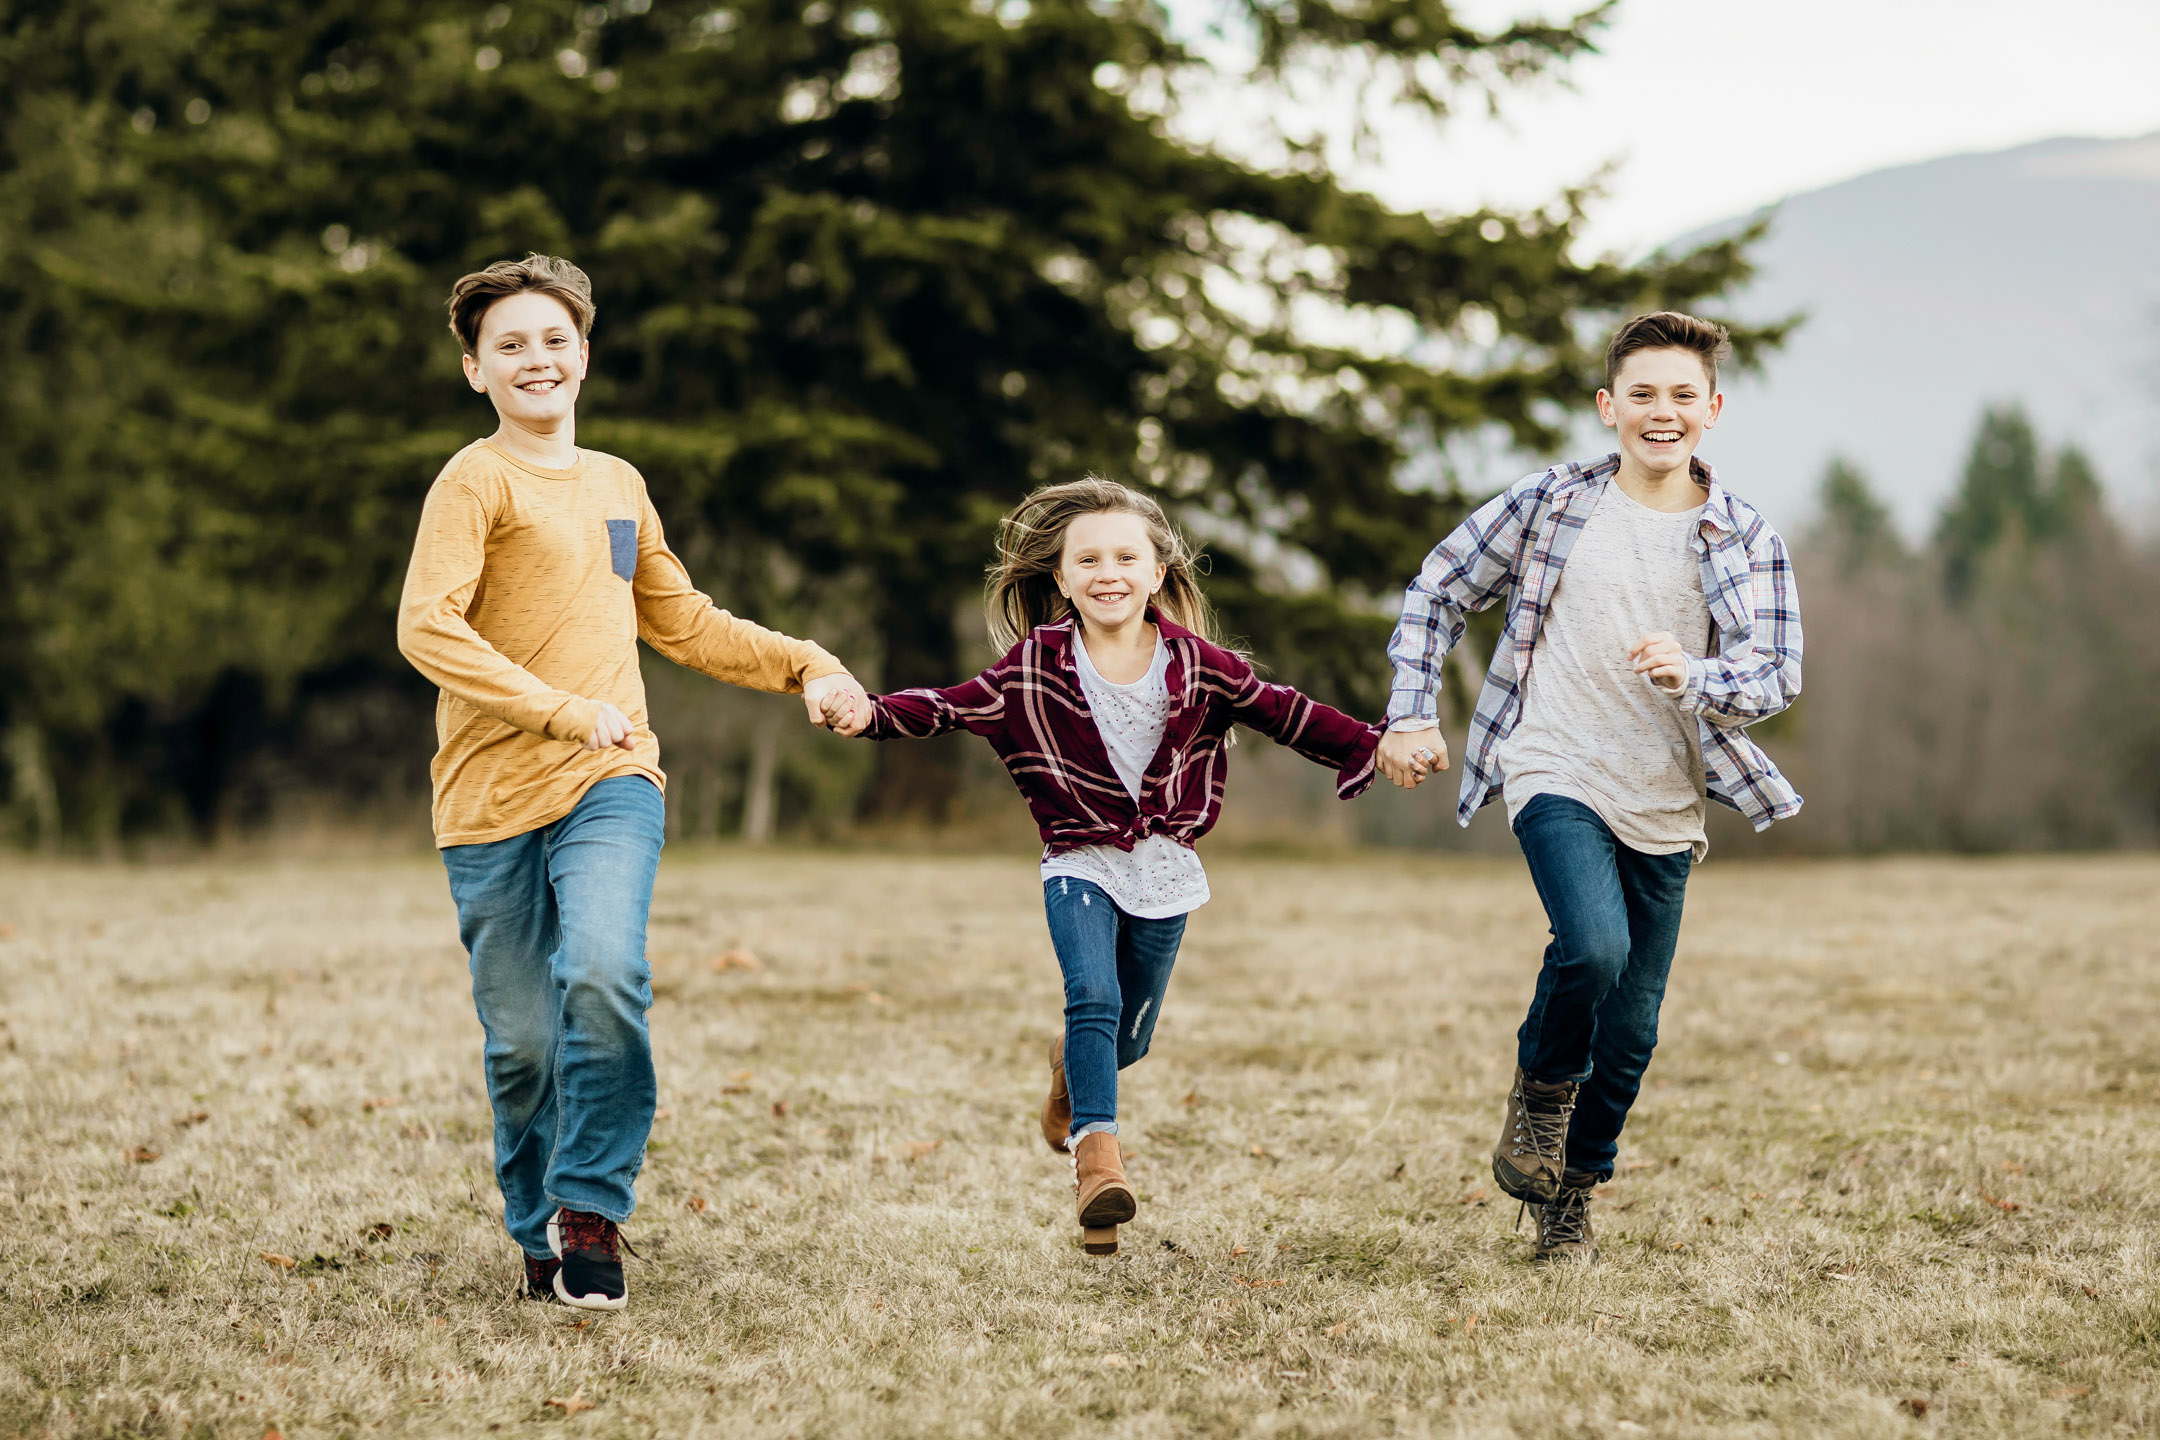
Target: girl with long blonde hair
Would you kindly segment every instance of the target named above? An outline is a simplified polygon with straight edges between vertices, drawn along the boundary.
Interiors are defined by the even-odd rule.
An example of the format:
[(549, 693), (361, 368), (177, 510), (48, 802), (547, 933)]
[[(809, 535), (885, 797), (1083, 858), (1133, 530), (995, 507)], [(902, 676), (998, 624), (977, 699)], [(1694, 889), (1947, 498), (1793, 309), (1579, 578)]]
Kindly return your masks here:
[(868, 708), (836, 702), (827, 715), (836, 732), (879, 739), (926, 738), (962, 728), (990, 740), (1023, 795), (1044, 841), (1041, 869), (1049, 928), (1065, 985), (1064, 1032), (1050, 1047), (1051, 1083), (1040, 1121), (1045, 1142), (1074, 1161), (1076, 1215), (1088, 1254), (1116, 1253), (1118, 1226), (1134, 1218), (1138, 1206), (1117, 1139), (1117, 1073), (1146, 1055), (1189, 913), (1210, 898), (1206, 874), (1193, 847), (1220, 815), (1229, 727), (1242, 723), (1337, 771), (1339, 796), (1353, 799), (1372, 783), (1379, 731), (1284, 686), (1263, 683), (1244, 658), (1220, 644), (1190, 546), (1155, 500), (1124, 485), (1092, 477), (1039, 489), (1001, 521), (985, 596), (993, 636), (1006, 653), (995, 665), (962, 685), (871, 697)]

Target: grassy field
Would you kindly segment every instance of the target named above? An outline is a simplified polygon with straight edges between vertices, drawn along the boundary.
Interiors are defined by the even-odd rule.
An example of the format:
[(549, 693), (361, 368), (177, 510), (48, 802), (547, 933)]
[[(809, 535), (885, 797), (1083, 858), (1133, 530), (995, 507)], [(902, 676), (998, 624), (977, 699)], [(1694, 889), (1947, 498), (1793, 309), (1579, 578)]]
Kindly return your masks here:
[(1389, 856), (1326, 862), (1216, 857), (1216, 901), (1195, 919), (1151, 1058), (1126, 1076), (1125, 1117), (1144, 1206), (1119, 1258), (1088, 1260), (1070, 1218), (1069, 1174), (1033, 1129), (1059, 994), (1027, 861), (702, 852), (664, 865), (651, 937), (662, 1108), (640, 1190), (631, 1312), (598, 1320), (512, 1299), (517, 1259), (500, 1231), (465, 970), (441, 873), (432, 860), (0, 870), (0, 1435), (83, 1436), (585, 1435), (590, 1436), (1881, 1436), (2153, 1433), (2159, 1427), (2160, 859), (1708, 865), (1696, 878), (1658, 1060), (1597, 1213), (1606, 1259), (1591, 1272), (1537, 1270), (1485, 1168), (1543, 924), (1520, 865)]

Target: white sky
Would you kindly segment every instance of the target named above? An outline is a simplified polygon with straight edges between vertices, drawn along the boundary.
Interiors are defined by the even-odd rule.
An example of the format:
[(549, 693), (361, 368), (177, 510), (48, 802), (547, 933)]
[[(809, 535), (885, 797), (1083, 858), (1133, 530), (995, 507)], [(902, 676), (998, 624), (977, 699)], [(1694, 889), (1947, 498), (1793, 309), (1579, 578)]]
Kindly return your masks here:
[[(1695, 228), (1797, 193), (1890, 165), (2064, 135), (2125, 136), (2160, 131), (2160, 0), (1624, 0), (1599, 49), (1566, 68), (1567, 83), (1506, 92), (1498, 123), (1471, 107), (1438, 131), (1410, 119), (1386, 121), (1376, 163), (1336, 154), (1351, 178), (1401, 208), (1459, 210), (1485, 203), (1521, 208), (1542, 205), (1610, 163), (1617, 165), (1592, 211), (1591, 248), (1637, 253)], [(1227, 96), (1207, 114), (1186, 110), (1179, 127), (1207, 134), (1234, 149), (1251, 148), (1257, 118)], [(1520, 16), (1567, 14), (1579, 6), (1519, 0), (1457, 0), (1457, 14), (1486, 27)], [(1313, 91), (1299, 110), (1343, 130), (1342, 92)], [(1181, 21), (1207, 14), (1210, 0), (1170, 0)]]

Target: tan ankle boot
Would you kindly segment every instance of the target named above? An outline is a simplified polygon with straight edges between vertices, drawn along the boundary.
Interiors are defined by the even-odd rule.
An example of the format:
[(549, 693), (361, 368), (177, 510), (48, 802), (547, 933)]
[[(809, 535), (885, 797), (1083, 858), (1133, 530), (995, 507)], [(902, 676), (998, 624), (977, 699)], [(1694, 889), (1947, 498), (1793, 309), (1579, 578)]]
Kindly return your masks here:
[(1542, 1084), (1529, 1080), (1518, 1067), (1507, 1100), (1501, 1136), (1493, 1154), (1492, 1169), (1496, 1182), (1509, 1196), (1533, 1205), (1551, 1204), (1559, 1194), (1565, 1161), (1566, 1134), (1580, 1087), (1571, 1081)]
[(1051, 1080), (1049, 1095), (1043, 1107), (1041, 1125), (1043, 1137), (1052, 1150), (1061, 1155), (1067, 1154), (1065, 1142), (1071, 1131), (1072, 1112), (1063, 1061), (1064, 1039), (1062, 1035), (1052, 1042), (1049, 1053)]
[(1074, 1148), (1077, 1219), (1083, 1228), (1088, 1254), (1111, 1254), (1117, 1251), (1116, 1227), (1133, 1219), (1137, 1210), (1137, 1194), (1125, 1176), (1120, 1145), (1114, 1133), (1094, 1132), (1082, 1137)]

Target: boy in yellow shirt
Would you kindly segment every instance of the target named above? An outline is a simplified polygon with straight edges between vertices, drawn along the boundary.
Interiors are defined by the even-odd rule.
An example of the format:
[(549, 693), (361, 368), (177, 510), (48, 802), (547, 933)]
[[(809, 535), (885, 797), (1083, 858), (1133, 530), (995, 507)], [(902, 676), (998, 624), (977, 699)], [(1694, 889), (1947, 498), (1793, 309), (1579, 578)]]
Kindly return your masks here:
[(649, 727), (636, 643), (640, 637), (668, 658), (745, 688), (803, 694), (812, 724), (844, 719), (867, 698), (844, 666), (820, 648), (729, 615), (696, 589), (670, 549), (637, 470), (618, 458), (576, 447), (575, 412), (594, 312), (589, 278), (568, 261), (536, 254), (463, 277), (448, 303), (469, 383), (495, 405), (498, 430), (451, 457), (426, 499), (397, 621), (401, 652), (439, 688), (432, 814), (470, 960), (495, 1120), (496, 1166), (509, 1232), (525, 1253), (527, 1294), (616, 1311), (627, 1303), (616, 1226), (629, 1217), (657, 1096), (646, 1018), (651, 999), (644, 935), (665, 820), (658, 746)]

